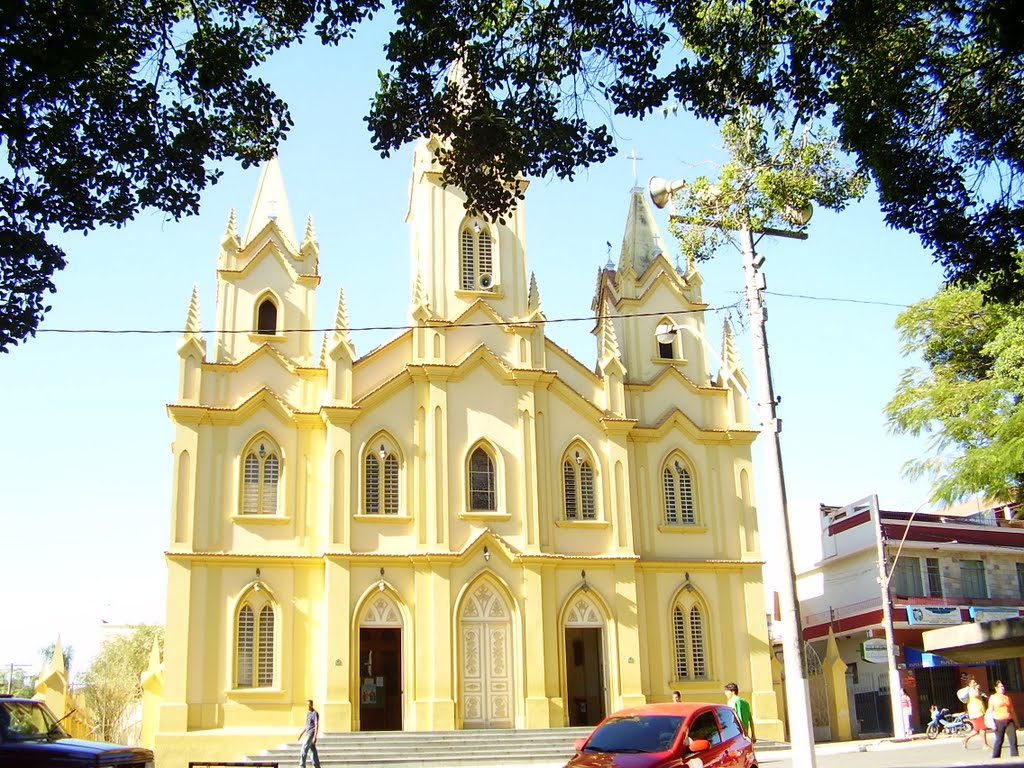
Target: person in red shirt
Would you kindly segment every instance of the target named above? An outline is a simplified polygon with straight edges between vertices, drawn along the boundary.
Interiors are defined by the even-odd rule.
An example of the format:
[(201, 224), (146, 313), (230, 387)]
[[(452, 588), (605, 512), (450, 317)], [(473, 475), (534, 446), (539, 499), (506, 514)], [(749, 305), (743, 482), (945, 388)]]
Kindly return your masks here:
[(1018, 748), (1016, 732), (1017, 724), (1016, 717), (1012, 702), (1005, 692), (1005, 687), (1002, 681), (996, 681), (995, 692), (989, 697), (988, 710), (992, 715), (995, 725), (992, 758), (1000, 758), (1004, 735), (1009, 745), (1009, 753), (1011, 757), (1018, 757)]

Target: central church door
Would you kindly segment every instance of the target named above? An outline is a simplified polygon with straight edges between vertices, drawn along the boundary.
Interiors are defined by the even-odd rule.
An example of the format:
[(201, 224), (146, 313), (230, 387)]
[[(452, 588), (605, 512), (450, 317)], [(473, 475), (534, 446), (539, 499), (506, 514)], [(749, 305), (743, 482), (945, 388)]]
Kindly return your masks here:
[(460, 624), (460, 656), (462, 660), (461, 690), (463, 728), (512, 728), (514, 723), (513, 708), (512, 648), (511, 613), (499, 591), (485, 580), (477, 585), (466, 599), (462, 610)]

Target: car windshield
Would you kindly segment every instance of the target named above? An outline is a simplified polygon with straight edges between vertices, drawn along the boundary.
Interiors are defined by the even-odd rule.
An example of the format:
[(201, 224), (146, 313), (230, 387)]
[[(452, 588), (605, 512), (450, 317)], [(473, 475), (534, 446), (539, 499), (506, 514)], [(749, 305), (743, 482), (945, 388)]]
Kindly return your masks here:
[(5, 701), (0, 699), (0, 741), (7, 742), (39, 740), (50, 738), (66, 738), (67, 736), (53, 718), (47, 709), (35, 702)]
[(613, 717), (606, 721), (593, 733), (585, 746), (583, 751), (616, 753), (633, 752), (655, 752), (668, 750), (674, 741), (683, 722), (684, 717), (664, 715), (645, 715), (628, 717)]

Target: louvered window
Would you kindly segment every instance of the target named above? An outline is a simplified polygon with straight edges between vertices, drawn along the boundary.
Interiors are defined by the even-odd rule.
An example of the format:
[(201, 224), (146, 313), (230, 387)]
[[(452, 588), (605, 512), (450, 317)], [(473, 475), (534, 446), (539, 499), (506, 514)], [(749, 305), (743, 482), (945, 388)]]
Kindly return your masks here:
[(673, 609), (672, 619), (673, 643), (675, 655), (675, 673), (677, 681), (689, 679), (689, 669), (688, 662), (686, 628), (682, 609), (677, 606)]
[(471, 456), (469, 471), (470, 499), (470, 510), (475, 511), (496, 511), (496, 493), (495, 470), (492, 459), (483, 448), (476, 448)]
[[(372, 515), (379, 514), (398, 515), (400, 511), (400, 500), (399, 463), (394, 453), (389, 453), (382, 445), (379, 453), (368, 453), (364, 461), (365, 503), (365, 514)], [(378, 457), (383, 453), (383, 458)]]
[(388, 455), (384, 464), (384, 514), (397, 515), (399, 510), (399, 475), (397, 459), (392, 455)]
[(464, 224), (460, 232), (459, 242), (460, 254), (460, 286), (462, 290), (491, 291), (496, 281), (494, 271), (493, 238), (485, 221), (479, 218), (475, 218)]
[(706, 678), (705, 646), (703, 617), (698, 606), (694, 605), (690, 610), (689, 616), (690, 644), (693, 673), (694, 678), (701, 679)]
[(257, 674), (258, 680), (257, 684), (261, 687), (268, 687), (273, 685), (274, 661), (273, 657), (274, 645), (274, 613), (272, 608), (269, 604), (264, 606), (260, 612), (259, 624), (258, 661)]
[(670, 466), (664, 468), (663, 473), (664, 517), (666, 525), (695, 525), (697, 521), (695, 498), (692, 478), (688, 470), (677, 460)]
[(264, 439), (248, 451), (243, 461), (241, 504), (241, 512), (245, 515), (274, 515), (278, 514), (279, 494), (279, 485), (281, 477), (281, 461), (274, 447)]
[(706, 680), (709, 676), (707, 657), (707, 640), (705, 630), (705, 617), (699, 605), (694, 602), (678, 603), (672, 609), (672, 640), (675, 658), (674, 670), (677, 680)]
[(580, 467), (580, 479), (581, 501), (583, 519), (588, 520), (592, 520), (596, 519), (596, 509), (593, 468), (588, 461), (584, 461)]
[(565, 518), (569, 520), (581, 519), (586, 520), (596, 520), (596, 502), (594, 484), (594, 472), (592, 464), (576, 450), (574, 459), (566, 459), (563, 465), (563, 479), (565, 506)]
[(236, 665), (235, 684), (237, 688), (270, 687), (274, 685), (275, 616), (273, 607), (267, 600), (264, 593), (253, 591), (239, 610), (236, 628)]
[(250, 454), (245, 457), (243, 475), (243, 514), (256, 514), (259, 509), (259, 486), (260, 466), (259, 461), (255, 454)]
[(253, 610), (246, 604), (239, 612), (237, 627), (237, 687), (252, 687), (253, 676), (254, 624)]
[(380, 463), (377, 457), (372, 454), (367, 454), (365, 460), (366, 514), (371, 515), (380, 513)]
[(463, 290), (476, 290), (475, 249), (473, 233), (467, 228), (462, 230), (461, 235), (461, 253), (462, 273), (461, 286)]
[(579, 512), (577, 503), (576, 482), (576, 473), (571, 461), (567, 460), (563, 466), (564, 491), (565, 495), (565, 515), (566, 519), (574, 520), (578, 518)]
[(671, 469), (665, 468), (663, 475), (664, 488), (665, 510), (665, 519), (667, 524), (674, 525), (678, 523), (678, 500), (675, 489), (676, 487), (675, 478)]

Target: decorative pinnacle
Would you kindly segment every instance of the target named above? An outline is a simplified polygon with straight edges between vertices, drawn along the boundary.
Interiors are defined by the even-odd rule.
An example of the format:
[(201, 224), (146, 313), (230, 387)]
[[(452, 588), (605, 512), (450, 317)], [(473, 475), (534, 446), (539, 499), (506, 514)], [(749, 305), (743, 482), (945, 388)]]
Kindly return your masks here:
[(601, 338), (602, 344), (602, 357), (620, 358), (620, 351), (614, 326), (611, 317), (610, 308), (606, 301), (602, 318)]
[(532, 312), (539, 311), (541, 304), (541, 299), (539, 294), (539, 290), (536, 278), (535, 273), (531, 272), (530, 283), (528, 297), (528, 309)]
[(335, 339), (351, 344), (351, 340), (347, 310), (344, 297), (344, 292), (343, 288), (339, 288), (339, 293), (335, 323), (334, 333)]
[(185, 326), (185, 333), (198, 334), (201, 332), (200, 307), (199, 302), (198, 284), (194, 284), (193, 286), (187, 314)]

